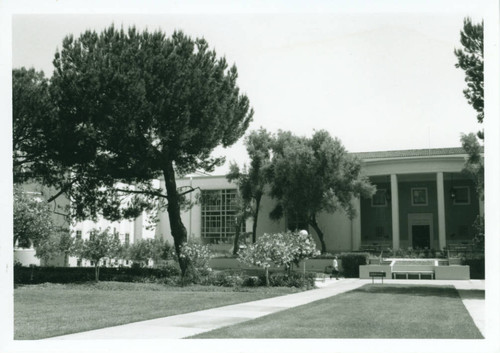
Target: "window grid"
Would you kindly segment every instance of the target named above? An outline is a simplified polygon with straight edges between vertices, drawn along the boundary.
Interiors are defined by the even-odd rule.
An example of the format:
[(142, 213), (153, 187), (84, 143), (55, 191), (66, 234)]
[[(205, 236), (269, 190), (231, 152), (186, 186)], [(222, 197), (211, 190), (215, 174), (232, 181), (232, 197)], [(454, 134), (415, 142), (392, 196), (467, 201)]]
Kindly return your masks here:
[[(201, 209), (202, 225), (201, 233), (202, 237), (210, 242), (227, 241), (234, 236), (234, 230), (236, 219), (237, 194), (235, 189), (224, 189), (220, 190), (202, 190), (202, 205)], [(242, 232), (244, 226), (242, 224)]]

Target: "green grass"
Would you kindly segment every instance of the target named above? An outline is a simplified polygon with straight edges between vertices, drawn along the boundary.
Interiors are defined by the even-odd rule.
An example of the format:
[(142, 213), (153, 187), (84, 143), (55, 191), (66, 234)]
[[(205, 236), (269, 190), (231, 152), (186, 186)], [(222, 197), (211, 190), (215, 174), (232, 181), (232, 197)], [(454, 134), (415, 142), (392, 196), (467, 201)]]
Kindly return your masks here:
[(483, 338), (463, 304), (456, 290), (450, 286), (396, 285), (373, 285), (369, 284), (358, 289), (292, 309), (273, 314), (232, 326), (215, 330), (192, 337), (195, 338), (446, 338), (471, 339)]
[(301, 291), (294, 288), (244, 288), (239, 290), (231, 288), (202, 286), (173, 287), (157, 284), (106, 282), (97, 283), (71, 284), (48, 284), (21, 286), (14, 290), (14, 339), (19, 340), (44, 338), (112, 326), (144, 320), (168, 316), (261, 299)]

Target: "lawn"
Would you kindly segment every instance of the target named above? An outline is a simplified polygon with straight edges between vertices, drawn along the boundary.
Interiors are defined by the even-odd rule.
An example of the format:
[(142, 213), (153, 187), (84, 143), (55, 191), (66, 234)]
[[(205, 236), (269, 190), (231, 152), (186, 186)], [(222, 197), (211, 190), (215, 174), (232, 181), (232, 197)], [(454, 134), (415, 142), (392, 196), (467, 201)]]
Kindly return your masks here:
[(369, 284), (358, 289), (292, 309), (276, 313), (236, 325), (215, 330), (192, 337), (193, 338), (427, 338), (472, 339), (483, 338), (463, 304), (455, 288), (450, 286), (398, 285)]
[(256, 300), (301, 291), (294, 288), (248, 288), (239, 289), (203, 286), (173, 287), (157, 284), (107, 282), (74, 284), (47, 284), (23, 286), (14, 289), (14, 340), (37, 339), (84, 331), (173, 315), (238, 303)]

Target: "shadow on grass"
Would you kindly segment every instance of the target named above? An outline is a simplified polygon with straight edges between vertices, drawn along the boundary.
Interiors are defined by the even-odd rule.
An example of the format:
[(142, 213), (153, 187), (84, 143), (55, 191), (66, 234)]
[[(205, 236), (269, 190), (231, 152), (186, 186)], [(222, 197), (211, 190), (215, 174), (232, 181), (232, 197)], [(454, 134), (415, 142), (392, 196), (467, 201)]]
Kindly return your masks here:
[(388, 294), (393, 295), (398, 294), (427, 297), (430, 296), (441, 297), (456, 298), (460, 298), (460, 297), (456, 289), (452, 286), (437, 286), (415, 285), (392, 285), (368, 284), (357, 289), (353, 290), (353, 292), (375, 293)]
[(480, 299), (484, 300), (485, 298), (485, 291), (483, 290), (475, 290), (477, 289), (470, 290), (466, 290), (460, 289), (459, 291), (458, 289), (461, 298), (464, 299)]

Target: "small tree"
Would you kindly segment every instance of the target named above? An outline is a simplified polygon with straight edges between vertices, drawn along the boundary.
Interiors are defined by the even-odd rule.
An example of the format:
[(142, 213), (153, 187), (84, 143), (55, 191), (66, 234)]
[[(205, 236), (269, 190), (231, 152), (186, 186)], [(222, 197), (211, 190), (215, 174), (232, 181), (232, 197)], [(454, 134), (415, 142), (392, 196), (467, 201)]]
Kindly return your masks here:
[(18, 186), (14, 186), (13, 235), (14, 244), (22, 248), (28, 248), (32, 246), (36, 249), (47, 241), (51, 235), (57, 232), (52, 216), (52, 212), (49, 205), (41, 199), (32, 196), (26, 193)]
[(361, 165), (358, 159), (348, 154), (338, 139), (333, 139), (327, 131), (322, 130), (315, 133), (311, 138), (297, 137), (288, 132), (280, 131), (273, 145), (273, 153), (272, 164), (269, 170), (269, 178), (271, 186), (271, 196), (278, 201), (270, 216), (275, 219), (279, 219), (285, 215), (292, 219), (305, 220), (315, 231), (321, 243), (321, 251), (326, 253), (326, 246), (323, 233), (317, 219), (318, 214), (324, 211), (332, 213), (338, 210), (344, 210), (351, 219), (356, 213), (351, 200), (356, 197), (370, 197), (375, 192), (375, 188), (366, 177), (361, 174)]
[(127, 258), (137, 264), (141, 267), (147, 266), (149, 260), (152, 256), (151, 241), (145, 239), (141, 239), (136, 241), (128, 247), (127, 252)]
[(291, 267), (291, 263), (297, 263), (304, 259), (316, 256), (318, 253), (315, 247), (314, 240), (307, 234), (302, 235), (297, 233), (287, 232), (282, 233), (268, 234), (267, 233), (259, 237), (255, 243), (242, 250), (239, 254), (239, 261), (249, 265), (253, 265), (261, 267), (265, 270), (266, 285), (269, 286), (269, 268), (274, 265), (279, 267), (283, 267), (288, 271)]
[(99, 269), (101, 260), (107, 258), (111, 259), (116, 256), (120, 248), (120, 243), (119, 239), (115, 234), (111, 234), (108, 229), (103, 230), (95, 229), (91, 231), (89, 239), (83, 240), (79, 239), (75, 241), (75, 245), (72, 252), (79, 257), (94, 262), (95, 272), (95, 279), (97, 283), (99, 280)]
[(230, 181), (236, 180), (239, 186), (240, 193), (242, 200), (243, 207), (250, 207), (251, 216), (253, 217), (252, 238), (254, 244), (256, 240), (256, 232), (261, 201), (265, 192), (267, 171), (271, 164), (271, 150), (273, 139), (272, 135), (266, 130), (262, 128), (257, 131), (252, 131), (245, 139), (245, 144), (250, 160), (250, 165), (248, 171), (244, 167), (242, 172), (235, 162), (230, 165), (230, 171), (226, 177)]
[[(463, 28), (460, 33), (460, 39), (463, 49), (455, 49), (455, 54), (458, 61), (455, 66), (464, 70), (467, 87), (463, 92), (469, 104), (476, 110), (478, 123), (482, 123), (484, 118), (484, 57), (483, 32), (484, 22), (473, 24), (471, 18), (465, 18)], [(477, 134), (480, 139), (484, 139), (484, 131), (479, 131)]]
[(68, 266), (69, 255), (71, 254), (74, 243), (74, 239), (71, 235), (69, 229), (62, 227), (56, 227), (54, 232), (53, 232), (41, 243), (36, 247), (36, 256), (46, 262), (50, 261), (58, 256), (63, 255), (64, 257), (64, 266)]
[(462, 146), (466, 152), (468, 156), (465, 163), (464, 167), (462, 171), (467, 175), (471, 177), (476, 187), (476, 190), (480, 200), (484, 200), (484, 158), (482, 154), (482, 149), (477, 138), (472, 132), (468, 134), (462, 134), (461, 139)]
[(169, 254), (171, 250), (170, 244), (159, 237), (158, 239), (142, 239), (135, 242), (127, 247), (125, 255), (127, 259), (131, 260), (136, 263), (141, 267), (147, 266), (151, 259), (156, 267), (161, 261), (167, 260), (170, 256)]
[(174, 250), (173, 255), (180, 264), (182, 262), (186, 264), (186, 271), (181, 273), (183, 284), (189, 281), (198, 282), (201, 276), (208, 274), (212, 270), (209, 266), (209, 261), (211, 257), (211, 253), (207, 245), (203, 245), (196, 242), (189, 241), (183, 244), (180, 250), (179, 256)]

